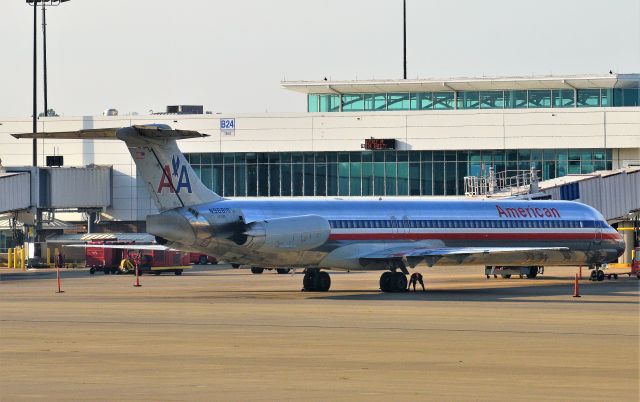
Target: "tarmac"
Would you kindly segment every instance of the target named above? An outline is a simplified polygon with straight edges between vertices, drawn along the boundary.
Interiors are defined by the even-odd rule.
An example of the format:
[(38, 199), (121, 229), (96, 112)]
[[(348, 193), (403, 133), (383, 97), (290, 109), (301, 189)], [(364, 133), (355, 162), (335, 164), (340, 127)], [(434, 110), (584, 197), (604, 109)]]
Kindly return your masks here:
[(48, 270), (21, 272), (0, 269), (0, 400), (119, 400), (328, 401), (523, 400), (638, 401), (640, 397), (640, 280), (627, 278), (599, 282), (581, 281), (581, 298), (572, 298), (574, 267), (547, 267), (544, 276), (533, 279), (485, 279), (482, 267), (442, 267), (420, 270), (425, 276), (427, 292), (383, 293), (377, 290), (380, 272), (332, 273), (332, 289), (327, 293), (301, 292), (302, 274), (278, 275), (273, 271), (258, 275), (221, 265), (195, 268), (181, 275), (141, 276), (141, 287), (134, 287), (135, 278), (124, 275), (90, 275), (86, 269), (62, 271), (62, 293), (57, 293), (55, 272)]

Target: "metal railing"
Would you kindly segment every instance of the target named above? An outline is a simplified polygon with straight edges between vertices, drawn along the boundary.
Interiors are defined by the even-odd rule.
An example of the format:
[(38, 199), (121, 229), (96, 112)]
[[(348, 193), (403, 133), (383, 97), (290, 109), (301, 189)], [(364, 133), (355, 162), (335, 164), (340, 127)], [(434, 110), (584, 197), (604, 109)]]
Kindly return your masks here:
[(537, 191), (537, 183), (539, 180), (536, 169), (527, 170), (505, 171), (494, 173), (493, 168), (489, 168), (489, 176), (464, 176), (464, 191), (466, 196), (483, 196), (494, 195), (500, 193), (506, 193), (509, 195), (514, 195), (523, 194), (531, 192), (533, 186), (535, 187), (534, 192)]

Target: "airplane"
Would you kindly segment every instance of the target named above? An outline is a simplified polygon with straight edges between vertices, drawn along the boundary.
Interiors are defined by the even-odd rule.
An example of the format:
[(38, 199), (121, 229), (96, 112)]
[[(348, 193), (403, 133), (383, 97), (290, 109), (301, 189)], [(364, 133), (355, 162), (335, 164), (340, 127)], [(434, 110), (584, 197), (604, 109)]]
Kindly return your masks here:
[(119, 139), (125, 143), (160, 212), (146, 217), (147, 232), (155, 236), (158, 245), (148, 246), (200, 252), (234, 264), (266, 268), (304, 268), (303, 289), (309, 291), (329, 291), (332, 282), (327, 270), (382, 270), (379, 283), (383, 292), (400, 292), (406, 289), (409, 269), (442, 265), (476, 265), (514, 267), (553, 265), (585, 265), (598, 269), (603, 264), (617, 259), (624, 251), (625, 246), (621, 235), (609, 225), (598, 211), (584, 204), (569, 201), (491, 200), (344, 199), (329, 198), (299, 199), (226, 199), (207, 188), (199, 179), (178, 147), (177, 140), (209, 136), (195, 131), (177, 130), (161, 123), (118, 128), (92, 129), (67, 132), (12, 134), (17, 138), (82, 139)]

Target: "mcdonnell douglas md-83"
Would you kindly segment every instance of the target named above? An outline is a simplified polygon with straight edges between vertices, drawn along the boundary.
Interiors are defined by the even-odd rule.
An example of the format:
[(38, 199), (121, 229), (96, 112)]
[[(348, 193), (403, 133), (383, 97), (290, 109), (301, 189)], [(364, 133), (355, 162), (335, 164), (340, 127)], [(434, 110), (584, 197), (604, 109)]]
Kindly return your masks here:
[(147, 125), (120, 128), (96, 129), (54, 133), (14, 134), (16, 138), (76, 139), (118, 139), (124, 141), (160, 212), (146, 217), (146, 227), (160, 245), (178, 250), (202, 252), (232, 263), (265, 268), (305, 268), (303, 288), (310, 291), (328, 291), (332, 282), (326, 270), (380, 270), (380, 290), (390, 292), (406, 290), (408, 269), (423, 265), (477, 265), (511, 267), (554, 265), (588, 265), (593, 268), (616, 259), (624, 252), (624, 243), (619, 233), (609, 225), (598, 211), (581, 203), (560, 201), (486, 200), (411, 200), (274, 199), (236, 200), (223, 198), (207, 188), (198, 178), (177, 146), (177, 140), (207, 136), (194, 131), (174, 130), (165, 125)]

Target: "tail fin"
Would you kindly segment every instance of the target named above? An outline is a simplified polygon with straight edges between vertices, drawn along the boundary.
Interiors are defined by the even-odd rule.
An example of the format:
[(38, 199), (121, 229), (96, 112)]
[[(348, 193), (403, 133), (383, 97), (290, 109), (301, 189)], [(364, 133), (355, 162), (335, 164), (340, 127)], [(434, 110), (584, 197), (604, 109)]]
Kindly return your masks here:
[(74, 132), (15, 134), (15, 138), (55, 138), (66, 139), (75, 138), (86, 139), (99, 138), (103, 139), (112, 138), (124, 141), (158, 208), (163, 211), (179, 207), (186, 207), (222, 199), (217, 194), (207, 188), (199, 179), (177, 146), (176, 139), (196, 138), (207, 136), (196, 131), (178, 130), (173, 130), (167, 125), (146, 125), (120, 128), (83, 130)]

